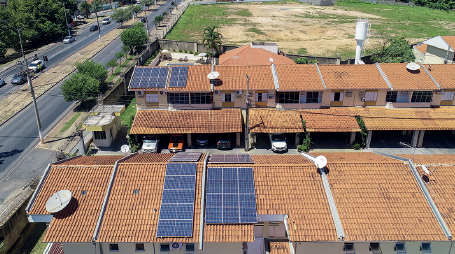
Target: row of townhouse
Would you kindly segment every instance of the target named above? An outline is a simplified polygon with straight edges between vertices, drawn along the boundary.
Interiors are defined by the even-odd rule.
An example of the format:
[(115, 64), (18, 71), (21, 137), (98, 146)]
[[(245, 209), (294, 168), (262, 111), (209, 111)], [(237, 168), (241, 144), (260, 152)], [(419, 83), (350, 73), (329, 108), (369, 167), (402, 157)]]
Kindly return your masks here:
[[(414, 162), (408, 159), (413, 155), (386, 156), (370, 153), (323, 153), (328, 162), (324, 168), (317, 169), (310, 155), (237, 155), (236, 159), (200, 153), (178, 153), (174, 154), (135, 154), (128, 156), (101, 156), (77, 157), (51, 164), (45, 171), (26, 209), (29, 221), (50, 223), (42, 241), (62, 246), (66, 254), (91, 253), (95, 254), (118, 253), (187, 254), (204, 253), (231, 254), (317, 254), (321, 253), (346, 254), (388, 254), (453, 253), (453, 241), (452, 234), (455, 230), (455, 191), (453, 187), (455, 176), (455, 155), (436, 155), (414, 156)], [(71, 191), (70, 203), (60, 211), (51, 213), (47, 211), (47, 203), (53, 194), (61, 190)]]

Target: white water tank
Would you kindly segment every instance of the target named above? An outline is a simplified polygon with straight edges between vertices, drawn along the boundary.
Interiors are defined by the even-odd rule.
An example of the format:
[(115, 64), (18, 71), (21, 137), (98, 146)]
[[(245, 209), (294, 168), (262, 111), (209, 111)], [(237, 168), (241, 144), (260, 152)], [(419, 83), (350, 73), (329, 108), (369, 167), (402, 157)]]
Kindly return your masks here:
[(356, 24), (356, 28), (355, 39), (359, 41), (359, 40), (362, 41), (366, 40), (366, 36), (367, 32), (368, 22), (364, 20), (358, 20)]

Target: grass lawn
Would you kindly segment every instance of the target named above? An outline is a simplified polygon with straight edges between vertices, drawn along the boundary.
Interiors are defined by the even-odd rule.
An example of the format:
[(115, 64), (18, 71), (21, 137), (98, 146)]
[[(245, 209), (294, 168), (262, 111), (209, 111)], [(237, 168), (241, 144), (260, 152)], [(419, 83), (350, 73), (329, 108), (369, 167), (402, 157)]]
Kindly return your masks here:
[(37, 243), (31, 252), (30, 254), (41, 254), (43, 253), (45, 249), (48, 244), (49, 243), (43, 243), (42, 241), (44, 236), (46, 232), (45, 230)]
[(136, 98), (133, 98), (130, 103), (121, 116), (121, 124), (124, 125), (128, 126), (131, 118), (131, 116), (135, 116), (137, 111), (136, 104)]
[(112, 75), (108, 78), (106, 82), (108, 83), (112, 82), (113, 79), (120, 74), (121, 70), (132, 60), (130, 59), (127, 60), (118, 67), (115, 70)]
[(69, 129), (73, 124), (74, 126), (74, 124), (77, 119), (81, 114), (81, 112), (77, 112), (69, 121), (65, 123), (63, 127), (59, 132), (60, 133), (64, 132)]

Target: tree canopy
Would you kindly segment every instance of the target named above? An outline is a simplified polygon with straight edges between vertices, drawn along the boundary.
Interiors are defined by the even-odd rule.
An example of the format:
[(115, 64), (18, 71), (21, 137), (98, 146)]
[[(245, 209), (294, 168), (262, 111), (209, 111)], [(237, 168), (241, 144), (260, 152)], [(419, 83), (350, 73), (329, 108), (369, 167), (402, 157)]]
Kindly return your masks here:
[(148, 39), (148, 35), (143, 23), (139, 22), (134, 25), (130, 28), (126, 30), (125, 30), (120, 34), (121, 40), (123, 43), (123, 45), (127, 47), (134, 52), (136, 48), (137, 47), (147, 43)]
[(87, 17), (88, 19), (91, 12), (91, 5), (86, 1), (85, 1), (81, 3), (80, 6), (79, 10), (86, 15), (86, 19)]
[(86, 61), (82, 63), (78, 63), (77, 65), (77, 69), (78, 73), (81, 73), (86, 74), (90, 77), (96, 79), (99, 83), (100, 86), (103, 86), (108, 75), (108, 72), (105, 67), (101, 64), (96, 63), (92, 60), (88, 61)]
[(62, 93), (64, 97), (65, 101), (69, 102), (70, 101), (82, 101), (93, 98), (96, 98), (100, 91), (100, 82), (97, 80), (89, 76), (88, 74), (84, 73), (76, 72), (78, 73), (73, 74), (69, 79), (65, 81), (61, 87)]
[(384, 44), (379, 53), (372, 56), (371, 60), (375, 62), (382, 63), (394, 63), (411, 62), (415, 61), (415, 56), (410, 46), (403, 36), (390, 39), (386, 40)]
[(119, 8), (115, 10), (114, 10), (112, 14), (111, 15), (111, 19), (112, 19), (117, 22), (120, 22), (123, 27), (123, 22), (125, 22), (131, 19), (132, 17), (132, 11), (128, 8)]

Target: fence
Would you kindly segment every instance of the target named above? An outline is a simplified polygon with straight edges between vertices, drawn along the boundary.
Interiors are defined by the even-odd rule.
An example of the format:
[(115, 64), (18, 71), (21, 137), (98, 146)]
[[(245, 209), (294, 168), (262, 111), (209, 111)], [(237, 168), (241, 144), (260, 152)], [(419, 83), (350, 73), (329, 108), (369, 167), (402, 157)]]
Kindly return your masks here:
[(415, 6), (414, 2), (410, 1), (407, 1), (403, 2), (391, 0), (392, 1), (384, 0), (359, 0), (362, 1), (372, 3), (382, 4), (389, 5), (402, 5), (411, 6)]

